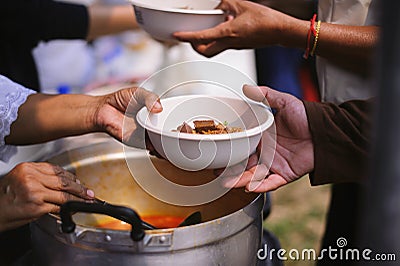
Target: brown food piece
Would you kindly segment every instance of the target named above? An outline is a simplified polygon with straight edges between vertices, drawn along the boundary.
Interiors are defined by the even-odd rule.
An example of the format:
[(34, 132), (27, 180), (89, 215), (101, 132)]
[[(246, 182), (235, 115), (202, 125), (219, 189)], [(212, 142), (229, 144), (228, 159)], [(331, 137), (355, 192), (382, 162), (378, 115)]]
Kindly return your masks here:
[(198, 121), (193, 121), (195, 127), (195, 131), (198, 133), (206, 132), (211, 130), (212, 131), (217, 129), (213, 120), (196, 120)]
[(184, 133), (193, 133), (194, 129), (193, 131), (192, 127), (185, 122), (183, 122), (183, 124), (178, 128), (179, 132)]

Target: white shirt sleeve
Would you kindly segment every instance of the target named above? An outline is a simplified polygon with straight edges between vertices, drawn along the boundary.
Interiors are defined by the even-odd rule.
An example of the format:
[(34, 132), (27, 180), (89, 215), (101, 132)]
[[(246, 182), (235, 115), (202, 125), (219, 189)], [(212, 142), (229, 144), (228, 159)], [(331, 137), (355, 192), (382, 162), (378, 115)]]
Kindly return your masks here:
[(0, 160), (6, 162), (15, 154), (17, 150), (16, 146), (10, 145), (5, 145), (5, 139), (10, 133), (10, 128), (12, 123), (17, 119), (18, 115), (18, 110), (21, 105), (25, 102), (28, 96), (36, 92), (16, 83), (1, 75), (0, 76)]

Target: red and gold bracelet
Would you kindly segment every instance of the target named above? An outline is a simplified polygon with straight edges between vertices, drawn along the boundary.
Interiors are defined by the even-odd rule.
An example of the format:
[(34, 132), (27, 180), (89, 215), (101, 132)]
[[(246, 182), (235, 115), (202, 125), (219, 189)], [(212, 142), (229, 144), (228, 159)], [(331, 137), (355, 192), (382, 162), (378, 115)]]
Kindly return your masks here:
[(317, 23), (316, 28), (316, 32), (314, 40), (313, 47), (310, 53), (311, 56), (314, 56), (315, 55), (315, 51), (317, 46), (319, 35), (321, 25), (321, 21), (320, 19)]
[(307, 36), (307, 42), (305, 52), (303, 56), (307, 60), (310, 54), (311, 44), (311, 37), (313, 34), (314, 38), (317, 34), (315, 26), (315, 23), (317, 15), (315, 13), (310, 21), (310, 27)]

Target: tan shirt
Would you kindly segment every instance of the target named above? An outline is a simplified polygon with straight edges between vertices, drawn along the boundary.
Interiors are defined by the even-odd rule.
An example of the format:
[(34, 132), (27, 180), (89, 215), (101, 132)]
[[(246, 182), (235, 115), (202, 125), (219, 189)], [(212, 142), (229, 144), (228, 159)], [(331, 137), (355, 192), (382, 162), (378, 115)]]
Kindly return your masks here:
[[(357, 99), (365, 99), (373, 96), (372, 83), (371, 77), (366, 78), (359, 76), (333, 65), (323, 58), (317, 56), (316, 64), (321, 100), (336, 103), (341, 103), (348, 100)], [(319, 0), (318, 9), (318, 17), (321, 21), (336, 24), (340, 24), (360, 26), (367, 25), (377, 25), (377, 18), (376, 1), (372, 0)]]

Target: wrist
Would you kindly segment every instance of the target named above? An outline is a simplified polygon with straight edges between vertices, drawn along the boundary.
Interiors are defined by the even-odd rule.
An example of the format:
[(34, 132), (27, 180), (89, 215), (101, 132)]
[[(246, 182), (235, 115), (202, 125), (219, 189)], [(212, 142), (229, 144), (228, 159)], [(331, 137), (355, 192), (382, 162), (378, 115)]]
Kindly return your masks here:
[(87, 106), (88, 108), (86, 114), (85, 125), (88, 132), (103, 132), (105, 131), (103, 123), (101, 120), (101, 110), (104, 106), (107, 100), (107, 96), (92, 96), (90, 100), (88, 101)]
[(279, 44), (285, 47), (305, 49), (307, 41), (307, 35), (310, 27), (310, 23), (309, 21), (297, 19), (292, 17), (288, 17), (282, 25), (280, 29), (281, 39), (280, 37), (281, 42)]

